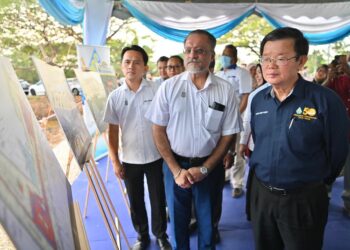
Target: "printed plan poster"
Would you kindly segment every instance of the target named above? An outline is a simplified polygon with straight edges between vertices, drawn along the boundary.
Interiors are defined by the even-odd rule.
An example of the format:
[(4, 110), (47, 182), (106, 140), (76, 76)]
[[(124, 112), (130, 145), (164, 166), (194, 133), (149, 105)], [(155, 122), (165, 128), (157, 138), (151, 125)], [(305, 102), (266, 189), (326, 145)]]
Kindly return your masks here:
[(107, 128), (107, 124), (103, 120), (104, 111), (107, 99), (104, 87), (99, 73), (95, 72), (84, 72), (78, 69), (75, 69), (75, 74), (82, 88), (87, 101), (95, 121), (98, 129), (101, 135)]
[(99, 71), (100, 75), (103, 85), (105, 89), (106, 94), (107, 98), (111, 92), (118, 87), (119, 87), (119, 82), (115, 74), (115, 72), (112, 66), (103, 64), (100, 64), (98, 68), (98, 73)]
[(91, 143), (92, 139), (84, 123), (83, 118), (78, 109), (73, 96), (67, 84), (63, 69), (50, 65), (34, 57), (33, 58), (34, 63), (40, 77), (44, 84), (47, 95), (51, 105), (62, 128), (72, 150), (74, 156), (82, 169), (85, 162), (90, 159), (91, 147)]
[(69, 208), (71, 204), (71, 192), (69, 184), (39, 125), (14, 71), (9, 60), (5, 57), (0, 57), (0, 136), (0, 218), (1, 222), (17, 249), (74, 249), (74, 245)]

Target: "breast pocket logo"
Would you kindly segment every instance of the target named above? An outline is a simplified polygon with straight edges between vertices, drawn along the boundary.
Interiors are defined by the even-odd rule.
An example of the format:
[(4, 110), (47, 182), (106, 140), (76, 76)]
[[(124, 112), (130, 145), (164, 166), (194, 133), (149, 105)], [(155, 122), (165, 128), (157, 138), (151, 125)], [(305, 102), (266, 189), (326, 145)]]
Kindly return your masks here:
[(303, 110), (300, 106), (296, 111), (296, 112), (293, 116), (298, 118), (301, 119), (306, 120), (310, 120), (317, 119), (316, 115), (317, 113), (316, 109), (314, 108), (304, 107), (304, 109)]

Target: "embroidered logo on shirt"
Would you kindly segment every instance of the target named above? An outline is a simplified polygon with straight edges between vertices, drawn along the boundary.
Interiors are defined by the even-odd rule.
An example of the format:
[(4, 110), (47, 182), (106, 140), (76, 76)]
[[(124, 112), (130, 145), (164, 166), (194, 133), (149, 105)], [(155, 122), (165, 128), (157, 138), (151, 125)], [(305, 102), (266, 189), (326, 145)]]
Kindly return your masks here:
[(186, 95), (187, 94), (183, 91), (182, 93), (181, 91), (181, 97), (185, 97)]
[(318, 118), (316, 116), (317, 112), (315, 108), (306, 107), (305, 106), (303, 110), (300, 106), (296, 111), (296, 113), (292, 116), (301, 119), (310, 121)]

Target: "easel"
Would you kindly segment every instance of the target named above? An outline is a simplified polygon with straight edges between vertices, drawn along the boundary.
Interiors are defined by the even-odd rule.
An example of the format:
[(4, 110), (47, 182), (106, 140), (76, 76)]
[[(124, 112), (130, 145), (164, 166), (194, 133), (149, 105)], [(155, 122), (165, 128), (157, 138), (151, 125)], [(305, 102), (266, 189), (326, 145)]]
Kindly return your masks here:
[[(128, 213), (130, 214), (130, 206), (128, 198), (126, 193), (124, 190), (122, 182), (118, 177), (117, 179), (119, 186), (120, 189), (122, 193), (123, 199), (126, 205)], [(84, 213), (83, 215), (85, 219), (87, 215), (87, 210), (89, 197), (90, 189), (90, 185), (88, 185), (87, 188), (85, 201), (84, 206)], [(96, 147), (99, 134), (99, 133), (100, 132), (96, 131), (93, 142), (93, 152), (96, 152)], [(105, 189), (105, 185), (104, 185), (100, 174), (96, 166), (96, 163), (92, 157), (93, 162), (96, 169), (96, 176), (97, 174), (99, 181), (103, 184), (101, 184)], [(108, 145), (107, 137), (105, 131), (103, 134), (104, 140), (105, 138), (106, 145)], [(108, 173), (108, 167), (106, 170), (106, 176)], [(108, 155), (108, 166), (109, 164), (109, 159), (110, 157)]]
[(120, 222), (119, 218), (104, 184), (95, 163), (95, 162), (92, 156), (90, 160), (85, 163), (83, 168), (86, 175), (88, 179), (89, 185), (87, 186), (91, 187), (93, 193), (98, 206), (100, 212), (102, 216), (106, 227), (115, 249), (121, 249), (120, 240), (120, 231), (121, 231), (126, 243), (129, 250), (131, 248), (124, 230)]

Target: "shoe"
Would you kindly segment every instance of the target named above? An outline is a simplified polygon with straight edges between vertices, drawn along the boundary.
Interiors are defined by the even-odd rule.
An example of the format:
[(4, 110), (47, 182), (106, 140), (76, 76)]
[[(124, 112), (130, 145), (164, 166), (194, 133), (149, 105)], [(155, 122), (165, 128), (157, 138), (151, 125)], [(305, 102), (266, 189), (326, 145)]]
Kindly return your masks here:
[(168, 237), (161, 237), (163, 238), (158, 238), (157, 240), (157, 244), (161, 250), (172, 250), (172, 247), (170, 243), (167, 238)]
[(238, 198), (242, 196), (243, 195), (243, 191), (242, 188), (234, 188), (232, 191), (232, 197), (234, 198)]
[(150, 244), (150, 240), (149, 238), (147, 239), (138, 239), (135, 243), (131, 249), (134, 250), (143, 250), (147, 249), (147, 248)]
[(214, 243), (217, 244), (221, 241), (221, 237), (218, 229), (216, 227), (214, 230)]

